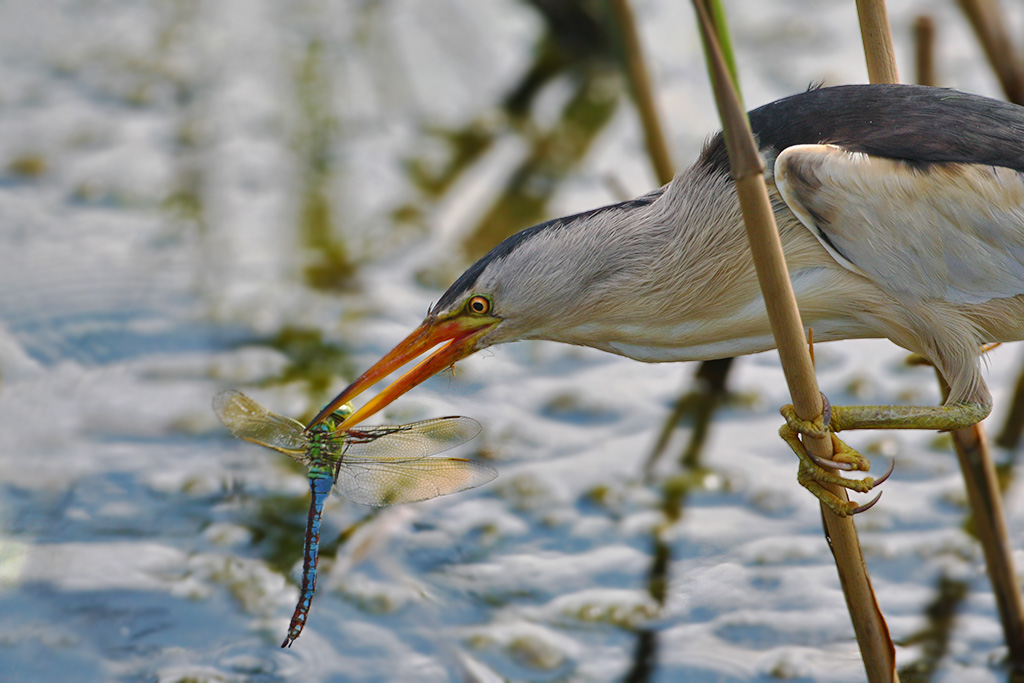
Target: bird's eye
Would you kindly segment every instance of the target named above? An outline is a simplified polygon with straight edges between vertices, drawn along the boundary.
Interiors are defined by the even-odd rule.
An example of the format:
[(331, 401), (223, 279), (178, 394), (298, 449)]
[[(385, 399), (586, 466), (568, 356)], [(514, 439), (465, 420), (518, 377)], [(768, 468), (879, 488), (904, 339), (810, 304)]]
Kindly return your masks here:
[(491, 309), (491, 302), (488, 297), (481, 295), (475, 295), (468, 300), (466, 307), (468, 312), (474, 315), (485, 315), (489, 313)]

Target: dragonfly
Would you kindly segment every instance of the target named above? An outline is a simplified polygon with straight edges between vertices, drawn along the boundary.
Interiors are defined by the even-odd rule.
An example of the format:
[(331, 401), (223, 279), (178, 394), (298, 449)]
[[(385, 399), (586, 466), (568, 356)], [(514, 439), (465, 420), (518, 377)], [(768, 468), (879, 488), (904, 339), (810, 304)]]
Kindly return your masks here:
[(371, 506), (381, 506), (422, 501), (476, 487), (493, 480), (498, 474), (495, 469), (484, 463), (453, 457), (430, 457), (473, 439), (481, 430), (479, 422), (467, 417), (444, 417), (401, 425), (389, 425), (339, 430), (337, 426), (352, 412), (351, 406), (345, 405), (308, 432), (300, 422), (270, 411), (243, 393), (231, 390), (219, 394), (213, 398), (213, 408), (218, 417), (236, 437), (283, 453), (308, 467), (311, 498), (305, 537), (302, 580), (299, 598), (282, 648), (291, 646), (304, 629), (315, 590), (322, 510), (331, 490), (335, 487), (354, 502)]

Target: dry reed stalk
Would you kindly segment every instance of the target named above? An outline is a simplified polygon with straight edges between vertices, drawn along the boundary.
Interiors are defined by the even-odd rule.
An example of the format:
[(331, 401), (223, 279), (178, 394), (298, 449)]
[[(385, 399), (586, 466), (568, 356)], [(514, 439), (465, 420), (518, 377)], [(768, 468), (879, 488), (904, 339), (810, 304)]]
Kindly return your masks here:
[[(1024, 666), (1024, 612), (1010, 552), (994, 465), (983, 427), (978, 424), (952, 433), (975, 522), (976, 534), (983, 549), (1012, 663), (1017, 669)], [(898, 79), (891, 38), (883, 0), (858, 0), (857, 4), (869, 74), (872, 83), (897, 83)], [(1012, 47), (995, 3), (978, 0), (961, 0), (961, 4), (982, 40), (991, 59), (997, 49), (999, 58), (1012, 58)], [(1001, 67), (992, 62), (998, 74)], [(944, 382), (940, 376), (940, 383), (946, 391)]]
[(870, 83), (899, 83), (899, 78), (895, 58), (895, 53), (884, 0), (857, 0), (856, 4)]
[(952, 432), (954, 445), (962, 470), (965, 474), (965, 483), (976, 534), (983, 548), (988, 573), (990, 578), (1008, 649), (1010, 661), (1015, 671), (1024, 670), (1024, 623), (1021, 596), (1017, 583), (1012, 557), (1012, 549), (1008, 541), (1000, 491), (985, 431), (976, 426)]
[[(953, 443), (964, 478), (969, 507), (973, 515), (974, 531), (981, 545), (1008, 649), (1011, 666), (1017, 674), (1024, 669), (1024, 611), (1012, 557), (1012, 550), (1007, 533), (1000, 489), (988, 439), (981, 424), (951, 432)], [(944, 397), (948, 396), (949, 388), (943, 377), (936, 373)]]
[[(620, 32), (627, 76), (636, 102), (649, 159), (659, 183), (664, 185), (672, 180), (675, 171), (666, 140), (665, 128), (662, 124), (634, 16), (628, 0), (613, 0), (611, 4)], [(686, 413), (694, 413), (694, 424), (691, 439), (680, 460), (684, 467), (694, 467), (698, 454), (704, 443), (714, 411), (724, 395), (724, 383), (732, 358), (702, 361), (696, 375), (697, 388), (694, 393), (681, 396), (663, 426), (645, 466), (645, 477), (649, 478), (654, 466), (663, 453), (676, 426)], [(726, 57), (735, 80), (735, 74), (731, 52), (726, 48)], [(715, 15), (716, 25), (724, 27), (724, 15)], [(696, 402), (690, 399), (695, 395), (703, 399)], [(624, 199), (629, 193), (622, 192)]]
[(621, 33), (628, 77), (632, 88), (643, 130), (648, 154), (660, 184), (665, 184), (671, 181), (674, 175), (674, 168), (661, 124), (633, 13), (628, 0), (613, 0), (611, 5)]
[(935, 23), (932, 17), (928, 15), (919, 15), (914, 22), (915, 68), (915, 82), (921, 85), (935, 86), (937, 82), (935, 63)]
[[(805, 420), (822, 415), (823, 407), (798, 310), (795, 301), (763, 176), (763, 165), (719, 48), (703, 0), (692, 0), (698, 16), (731, 165), (758, 275), (783, 368), (797, 415)], [(894, 648), (871, 586), (852, 519), (838, 517), (822, 504), (822, 514), (869, 681), (897, 681)], [(804, 440), (811, 455), (827, 458), (831, 455), (831, 440), (824, 437)], [(846, 498), (845, 491), (836, 487), (828, 487), (842, 499)]]
[(1008, 31), (1008, 23), (997, 0), (959, 0), (959, 4), (969, 20), (1003, 89), (1008, 100), (1017, 104), (1024, 105), (1024, 67), (1014, 47)]
[(995, 439), (997, 445), (1010, 450), (1016, 449), (1020, 442), (1021, 434), (1024, 429), (1024, 371), (1018, 377), (1003, 428)]

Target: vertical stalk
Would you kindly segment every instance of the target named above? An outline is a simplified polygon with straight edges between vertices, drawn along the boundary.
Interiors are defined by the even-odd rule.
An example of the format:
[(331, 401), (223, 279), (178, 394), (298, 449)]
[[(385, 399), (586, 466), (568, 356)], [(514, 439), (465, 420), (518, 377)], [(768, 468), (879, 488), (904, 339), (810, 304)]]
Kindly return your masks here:
[[(628, 0), (612, 0), (611, 6), (618, 25), (626, 69), (643, 130), (649, 159), (659, 183), (663, 185), (671, 182), (675, 170), (666, 140), (665, 128), (660, 117), (633, 12)], [(725, 395), (725, 381), (733, 359), (725, 358), (701, 362), (695, 378), (696, 387), (693, 392), (682, 396), (676, 402), (675, 407), (665, 422), (645, 467), (648, 476), (667, 446), (672, 433), (685, 413), (694, 413), (692, 437), (680, 460), (684, 468), (693, 467), (697, 456), (705, 440), (714, 411)], [(714, 3), (713, 16), (720, 42), (728, 37), (724, 12), (718, 3)], [(725, 55), (733, 80), (737, 82), (732, 52), (726, 43)]]
[(916, 19), (914, 25), (915, 63), (915, 81), (920, 85), (934, 86), (938, 83), (936, 74), (935, 61), (935, 23), (932, 17), (928, 15), (919, 15)]
[[(952, 433), (974, 518), (976, 533), (983, 549), (1012, 663), (1015, 668), (1024, 668), (1024, 610), (1010, 552), (995, 469), (986, 437), (981, 423)], [(898, 78), (884, 0), (856, 0), (871, 83), (898, 83)], [(992, 2), (962, 0), (961, 4), (981, 37), (994, 36), (991, 44), (1002, 43), (1001, 56), (1012, 58), (1008, 37), (996, 18), (998, 9)], [(993, 59), (990, 42), (985, 42), (987, 54)], [(947, 394), (944, 380), (940, 375), (940, 383)]]
[(958, 0), (962, 10), (966, 14), (1009, 101), (1024, 105), (1024, 67), (1009, 35), (1007, 21), (997, 0)]
[(629, 0), (612, 0), (611, 4), (622, 39), (626, 68), (643, 129), (648, 154), (660, 184), (665, 184), (673, 180), (674, 168), (661, 124), (633, 13), (629, 5)]
[(899, 79), (890, 27), (884, 0), (857, 0), (856, 4), (870, 83), (898, 83)]
[[(723, 126), (723, 131), (757, 273), (786, 378), (797, 414), (805, 420), (821, 415), (823, 407), (797, 306), (793, 293), (763, 176), (763, 165), (720, 51), (703, 0), (693, 0), (712, 74), (712, 83)], [(897, 681), (894, 649), (873, 592), (852, 520), (837, 517), (823, 505), (822, 513), (869, 680), (873, 681)], [(831, 441), (827, 438), (809, 439), (805, 442), (809, 454), (827, 458), (831, 453)], [(837, 490), (836, 494), (845, 499), (845, 491)]]
[[(1012, 559), (1012, 550), (1007, 534), (1000, 489), (988, 439), (981, 423), (951, 433), (954, 446), (963, 475), (970, 509), (973, 517), (974, 531), (982, 547), (1009, 653), (1010, 663), (1017, 674), (1024, 669), (1024, 609)], [(937, 373), (944, 399), (948, 395), (949, 388), (943, 377)]]
[(1024, 371), (1018, 377), (1008, 413), (1002, 430), (996, 437), (995, 442), (1001, 447), (1012, 450), (1017, 448), (1020, 442), (1022, 430), (1024, 430)]

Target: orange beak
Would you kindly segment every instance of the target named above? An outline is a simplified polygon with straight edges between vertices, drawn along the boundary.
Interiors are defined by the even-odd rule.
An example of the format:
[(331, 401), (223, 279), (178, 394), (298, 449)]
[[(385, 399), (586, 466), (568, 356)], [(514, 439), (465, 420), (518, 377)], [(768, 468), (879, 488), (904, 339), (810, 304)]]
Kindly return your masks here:
[(439, 321), (429, 316), (420, 326), (323, 408), (307, 426), (307, 431), (320, 422), (339, 407), (351, 400), (395, 370), (444, 342), (448, 342), (383, 390), (339, 425), (340, 430), (357, 424), (379, 411), (413, 388), (437, 373), (479, 349), (477, 345), (478, 339), (499, 321), (493, 318), (473, 319), (458, 317)]

